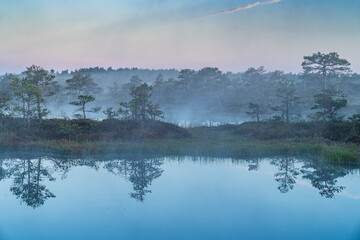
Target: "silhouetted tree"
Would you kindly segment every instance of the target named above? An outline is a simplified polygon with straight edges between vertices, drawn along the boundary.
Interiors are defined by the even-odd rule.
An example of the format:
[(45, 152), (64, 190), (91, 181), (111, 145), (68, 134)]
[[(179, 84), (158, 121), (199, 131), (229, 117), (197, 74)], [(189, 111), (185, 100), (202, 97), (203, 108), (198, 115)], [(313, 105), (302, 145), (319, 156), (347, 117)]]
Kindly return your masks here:
[(24, 76), (23, 81), (25, 81), (27, 86), (32, 88), (35, 94), (35, 98), (37, 117), (41, 124), (44, 115), (45, 116), (50, 112), (42, 106), (45, 101), (45, 97), (48, 97), (56, 93), (54, 91), (57, 87), (57, 83), (58, 82), (54, 81), (55, 76), (49, 73), (49, 72), (38, 66), (32, 65), (26, 69), (23, 73)]
[(298, 112), (294, 111), (296, 110), (296, 106), (299, 102), (299, 97), (295, 95), (296, 91), (295, 87), (294, 82), (288, 79), (282, 74), (278, 76), (279, 80), (277, 84), (278, 88), (276, 90), (276, 95), (279, 100), (279, 104), (274, 107), (274, 110), (282, 112), (282, 116), (286, 123), (289, 123), (292, 116), (298, 113)]
[(350, 63), (345, 59), (340, 59), (338, 53), (334, 52), (327, 54), (323, 54), (319, 52), (314, 54), (311, 56), (304, 56), (304, 60), (302, 64), (304, 71), (304, 76), (312, 76), (321, 79), (323, 83), (323, 88), (327, 90), (327, 84), (328, 80), (332, 77), (338, 77), (341, 75), (350, 73), (350, 67), (349, 69)]
[(77, 101), (73, 101), (68, 104), (70, 104), (76, 106), (81, 106), (75, 111), (82, 111), (83, 114), (82, 115), (83, 119), (86, 119), (86, 112), (91, 112), (95, 113), (99, 111), (100, 111), (101, 107), (95, 107), (90, 110), (86, 110), (86, 104), (90, 102), (93, 102), (95, 99), (96, 98), (91, 95), (80, 95), (76, 98), (78, 99)]
[(316, 120), (320, 120), (320, 118), (323, 122), (330, 121), (336, 121), (340, 120), (344, 117), (340, 115), (339, 116), (339, 111), (347, 105), (347, 101), (344, 96), (341, 92), (336, 90), (333, 86), (328, 87), (330, 88), (324, 89), (318, 94), (314, 95), (314, 101), (315, 105), (311, 108), (314, 110), (321, 110), (312, 115), (312, 117)]
[(21, 117), (27, 122), (27, 126), (29, 129), (31, 122), (31, 118), (32, 120), (34, 116), (36, 111), (35, 103), (36, 105), (36, 93), (37, 91), (35, 86), (29, 81), (25, 78), (21, 78), (17, 76), (14, 76), (11, 85), (13, 87), (14, 91), (15, 99), (20, 100), (20, 104), (17, 103), (13, 109), (14, 113), (20, 113)]
[(139, 121), (143, 121), (150, 118), (153, 119), (162, 115), (162, 113), (159, 109), (159, 106), (155, 104), (155, 106), (150, 100), (152, 93), (152, 87), (144, 83), (137, 87), (132, 87), (130, 94), (132, 98), (129, 102), (121, 102), (120, 104), (124, 109), (119, 110), (124, 113), (126, 117)]
[(258, 121), (256, 122), (260, 122), (260, 115), (263, 114), (264, 114), (265, 110), (264, 112), (263, 107), (256, 103), (251, 103), (250, 101), (249, 106), (249, 110), (251, 111), (245, 112), (253, 118), (254, 118)]

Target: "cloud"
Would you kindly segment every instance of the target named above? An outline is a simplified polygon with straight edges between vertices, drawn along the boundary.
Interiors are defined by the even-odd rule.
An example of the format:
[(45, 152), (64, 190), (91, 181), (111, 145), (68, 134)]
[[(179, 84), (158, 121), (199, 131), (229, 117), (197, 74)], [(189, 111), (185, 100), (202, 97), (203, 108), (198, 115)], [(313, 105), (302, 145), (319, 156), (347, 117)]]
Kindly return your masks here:
[(277, 3), (281, 1), (282, 0), (267, 0), (269, 1), (261, 2), (256, 2), (252, 4), (249, 4), (245, 6), (241, 6), (230, 9), (225, 10), (217, 12), (216, 12), (212, 14), (206, 15), (208, 16), (212, 16), (224, 14), (228, 14), (232, 13), (249, 9), (257, 6), (269, 4)]

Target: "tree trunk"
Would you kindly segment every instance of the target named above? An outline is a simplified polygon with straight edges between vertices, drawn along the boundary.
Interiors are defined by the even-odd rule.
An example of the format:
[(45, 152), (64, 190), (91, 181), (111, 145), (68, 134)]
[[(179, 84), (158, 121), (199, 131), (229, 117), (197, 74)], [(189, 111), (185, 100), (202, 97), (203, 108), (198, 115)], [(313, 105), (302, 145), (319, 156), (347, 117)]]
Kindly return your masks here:
[(286, 122), (288, 125), (289, 121), (289, 104), (287, 101), (286, 106)]
[(41, 158), (38, 159), (37, 172), (37, 194), (38, 196), (40, 191), (39, 190), (40, 176), (41, 161)]
[(31, 112), (30, 100), (28, 100), (27, 103), (27, 127), (30, 128), (30, 124)]
[(38, 92), (36, 99), (37, 103), (37, 107), (38, 117), (40, 124), (42, 123), (42, 114), (41, 109), (40, 96)]
[(83, 119), (86, 119), (85, 104), (83, 104), (82, 107), (83, 115)]
[(28, 164), (28, 168), (27, 171), (28, 169), (27, 175), (28, 173), (28, 193), (27, 191), (28, 196), (27, 197), (31, 196), (30, 195), (31, 181), (30, 182), (31, 176), (31, 165), (30, 160), (27, 160)]

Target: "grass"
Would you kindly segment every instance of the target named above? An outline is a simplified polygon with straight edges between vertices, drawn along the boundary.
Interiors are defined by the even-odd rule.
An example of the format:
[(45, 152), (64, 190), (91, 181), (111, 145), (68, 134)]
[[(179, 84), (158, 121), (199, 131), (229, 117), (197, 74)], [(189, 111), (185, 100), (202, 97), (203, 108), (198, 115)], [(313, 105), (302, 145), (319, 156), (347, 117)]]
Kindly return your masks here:
[(194, 137), (187, 139), (162, 139), (139, 141), (115, 141), (111, 142), (105, 141), (88, 141), (80, 142), (65, 140), (43, 140), (25, 143), (11, 147), (36, 149), (75, 153), (107, 153), (109, 152), (130, 154), (135, 153), (170, 155), (206, 156), (213, 157), (246, 157), (284, 155), (298, 156), (299, 155), (307, 155), (315, 157), (320, 157), (334, 163), (344, 164), (353, 163), (360, 163), (359, 148), (354, 145), (338, 144), (318, 139), (305, 139), (293, 141), (271, 140), (258, 140), (246, 139), (239, 137), (231, 137), (221, 140), (208, 138), (207, 140)]
[[(231, 125), (216, 127), (203, 127), (193, 128), (188, 130), (173, 128), (167, 136), (171, 137), (164, 137), (137, 139), (128, 138), (118, 139), (105, 139), (95, 140), (86, 138), (81, 140), (69, 139), (53, 139), (31, 138), (23, 139), (16, 135), (0, 135), (0, 146), (5, 148), (28, 149), (35, 149), (74, 153), (110, 153), (108, 152), (131, 154), (135, 153), (171, 155), (207, 156), (212, 157), (250, 157), (282, 155), (289, 155), (293, 156), (302, 155), (307, 155), (322, 158), (333, 163), (344, 164), (356, 164), (360, 163), (360, 148), (355, 144), (349, 144), (331, 141), (323, 137), (319, 137), (317, 132), (313, 131), (316, 127), (309, 128), (308, 126), (294, 128), (290, 131), (283, 133), (287, 129), (279, 125), (269, 126), (265, 124), (248, 123), (244, 125), (236, 126)], [(173, 137), (179, 133), (185, 136), (179, 138)], [(161, 129), (167, 129), (170, 127), (166, 126)], [(159, 130), (154, 130), (155, 134)], [(131, 132), (127, 135), (131, 136)]]

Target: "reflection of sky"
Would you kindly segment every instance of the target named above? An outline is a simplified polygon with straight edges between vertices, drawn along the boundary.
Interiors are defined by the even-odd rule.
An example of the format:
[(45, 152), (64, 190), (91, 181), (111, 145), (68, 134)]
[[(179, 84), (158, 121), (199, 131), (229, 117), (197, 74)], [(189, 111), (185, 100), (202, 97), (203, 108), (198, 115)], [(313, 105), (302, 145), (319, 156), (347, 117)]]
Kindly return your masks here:
[(302, 57), (318, 51), (325, 52), (336, 51), (351, 62), (353, 70), (360, 71), (360, 59), (358, 55), (360, 51), (360, 0), (283, 0), (277, 3), (262, 5), (233, 13), (202, 17), (219, 11), (255, 3), (250, 0), (226, 0), (222, 1), (208, 0), (191, 1), (187, 0), (121, 0), (80, 0), (76, 1), (64, 0), (3, 0), (0, 6), (0, 73), (7, 71), (19, 72), (28, 65), (35, 64), (58, 70), (66, 68), (71, 69), (88, 66), (138, 67), (161, 68), (200, 68), (206, 66), (218, 66), (221, 70), (241, 71), (251, 66), (265, 65), (268, 70), (282, 69), (299, 73)]
[[(79, 166), (71, 168), (66, 179), (61, 179), (61, 171), (52, 173), (57, 180), (52, 182), (42, 181), (57, 197), (48, 199), (43, 206), (33, 209), (21, 203), (9, 190), (13, 183), (11, 179), (0, 181), (0, 213), (0, 240), (14, 239), (26, 240), (31, 239), (149, 239), (355, 239), (360, 222), (358, 205), (359, 201), (339, 194), (332, 200), (320, 196), (317, 189), (312, 188), (305, 184), (295, 184), (294, 189), (282, 195), (277, 188), (278, 184), (273, 178), (279, 167), (269, 164), (268, 159), (260, 160), (259, 172), (249, 171), (233, 166), (246, 167), (246, 162), (231, 162), (231, 159), (210, 159), (206, 161), (184, 158), (171, 157), (166, 159), (160, 168), (164, 170), (161, 176), (153, 180), (149, 188), (150, 192), (142, 203), (130, 198), (129, 193), (133, 191), (132, 183), (123, 176), (110, 173), (100, 164), (98, 170), (85, 166)], [(339, 178), (339, 184), (354, 194), (360, 193), (359, 174)], [(44, 165), (49, 167), (54, 164), (43, 159)], [(300, 174), (297, 179), (302, 182)]]

